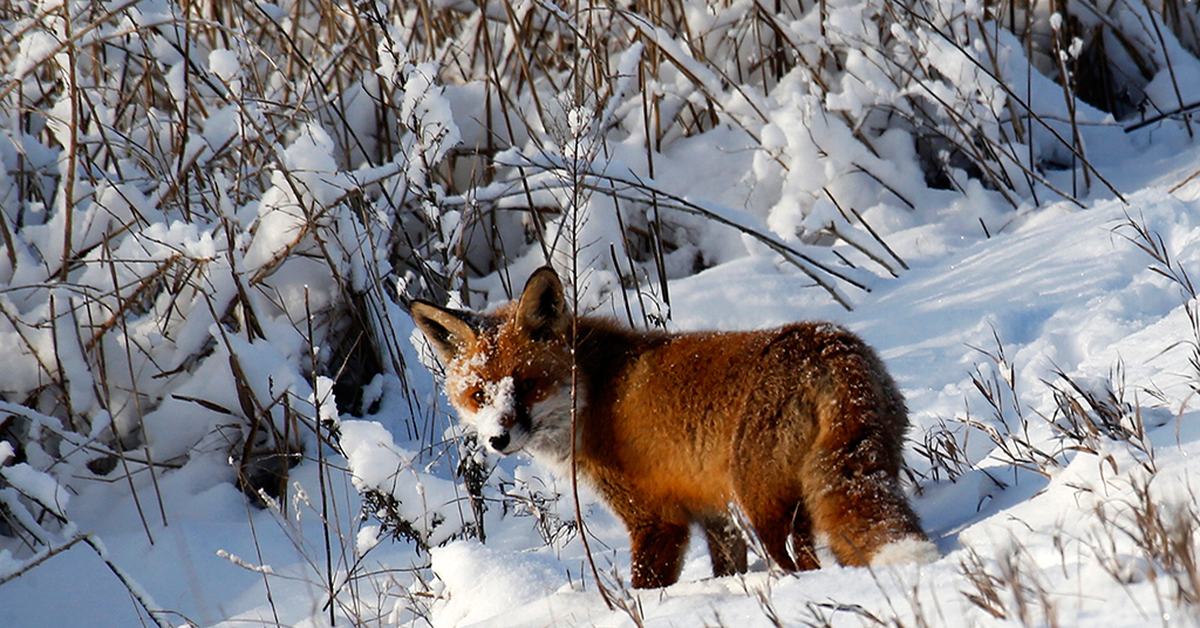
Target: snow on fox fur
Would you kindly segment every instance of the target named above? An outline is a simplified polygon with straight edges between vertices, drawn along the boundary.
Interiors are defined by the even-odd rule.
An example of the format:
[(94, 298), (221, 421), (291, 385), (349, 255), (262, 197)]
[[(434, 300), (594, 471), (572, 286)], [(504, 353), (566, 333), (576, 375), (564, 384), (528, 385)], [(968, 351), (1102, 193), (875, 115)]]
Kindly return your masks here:
[[(698, 524), (706, 536), (715, 576), (745, 572), (747, 545), (730, 512), (731, 503), (741, 510), (772, 560), (787, 572), (819, 567), (813, 538), (823, 538), (839, 561), (847, 566), (937, 558), (898, 482), (908, 417), (902, 396), (874, 351), (849, 331), (828, 323), (799, 323), (764, 331), (672, 333), (635, 331), (606, 318), (569, 315), (560, 281), (551, 267), (533, 273), (519, 299), (490, 314), (474, 314), (414, 300), (410, 313), (446, 365), (446, 391), (454, 408), (490, 448), (504, 455), (522, 450), (559, 469), (569, 469), (572, 454), (580, 476), (590, 483), (625, 524), (631, 537), (633, 587), (666, 587), (678, 579), (691, 524)], [(576, 408), (574, 444), (571, 437), (572, 398)]]

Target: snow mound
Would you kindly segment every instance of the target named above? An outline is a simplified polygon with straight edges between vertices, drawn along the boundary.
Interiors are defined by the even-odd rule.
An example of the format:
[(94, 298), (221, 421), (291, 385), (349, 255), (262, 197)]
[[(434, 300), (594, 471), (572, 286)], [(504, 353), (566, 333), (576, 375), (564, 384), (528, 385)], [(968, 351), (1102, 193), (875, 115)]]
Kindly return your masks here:
[(528, 553), (517, 553), (497, 550), (473, 541), (458, 541), (431, 551), (432, 569), (444, 585), (442, 599), (434, 609), (432, 622), (436, 628), (466, 625), (485, 620), (541, 599), (567, 585), (568, 581), (560, 563), (550, 558)]

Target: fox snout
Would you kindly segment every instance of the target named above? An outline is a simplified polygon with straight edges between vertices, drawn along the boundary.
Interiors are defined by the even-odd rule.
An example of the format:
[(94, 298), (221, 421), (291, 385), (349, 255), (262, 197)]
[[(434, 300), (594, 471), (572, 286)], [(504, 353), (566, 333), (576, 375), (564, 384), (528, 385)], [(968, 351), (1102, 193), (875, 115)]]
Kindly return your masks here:
[(489, 434), (483, 439), (489, 449), (502, 455), (509, 455), (518, 451), (522, 448), (528, 437), (528, 432), (519, 425), (515, 423), (507, 426), (502, 425), (498, 433)]
[(506, 453), (504, 451), (511, 441), (510, 433), (507, 431), (499, 435), (493, 436), (488, 439), (488, 446), (493, 450), (499, 453)]
[(492, 407), (490, 412), (486, 409), (477, 415), (476, 429), (480, 438), (488, 448), (497, 453), (504, 455), (509, 455), (522, 449), (529, 436), (530, 430), (530, 423), (527, 410), (518, 405), (501, 410)]

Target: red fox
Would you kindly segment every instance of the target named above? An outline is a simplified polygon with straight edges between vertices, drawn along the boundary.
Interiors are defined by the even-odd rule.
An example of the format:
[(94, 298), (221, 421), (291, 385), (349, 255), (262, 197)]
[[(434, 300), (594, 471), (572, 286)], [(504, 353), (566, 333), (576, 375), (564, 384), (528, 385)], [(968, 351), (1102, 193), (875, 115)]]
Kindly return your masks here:
[[(937, 550), (924, 533), (899, 484), (903, 441), (908, 422), (904, 399), (876, 353), (851, 332), (827, 323), (800, 323), (766, 331), (673, 333), (634, 331), (606, 318), (569, 315), (561, 282), (551, 267), (534, 272), (519, 299), (490, 314), (474, 314), (413, 300), (410, 313), (445, 365), (445, 392), (461, 417), (491, 449), (507, 455), (521, 450), (562, 470), (570, 468), (572, 452), (578, 473), (625, 523), (631, 538), (633, 587), (663, 587), (678, 579), (692, 523), (704, 530), (715, 576), (746, 572), (747, 543), (734, 522), (731, 506), (741, 510), (770, 558), (785, 571), (817, 569), (816, 541), (821, 538), (840, 562), (849, 566), (937, 558)], [(575, 411), (574, 446), (571, 432), (573, 399)]]

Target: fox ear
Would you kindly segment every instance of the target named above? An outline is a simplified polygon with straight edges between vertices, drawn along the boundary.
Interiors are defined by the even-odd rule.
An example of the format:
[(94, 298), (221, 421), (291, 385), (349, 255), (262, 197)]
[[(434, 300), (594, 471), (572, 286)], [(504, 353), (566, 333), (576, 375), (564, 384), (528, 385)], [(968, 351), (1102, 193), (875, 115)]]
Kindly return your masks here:
[(534, 340), (545, 340), (565, 332), (568, 322), (562, 284), (554, 270), (547, 265), (536, 270), (529, 279), (519, 300), (517, 311), (517, 318), (520, 327)]
[(447, 364), (456, 357), (465, 344), (477, 338), (476, 332), (462, 315), (451, 310), (445, 309), (424, 301), (415, 300), (410, 303), (410, 311), (415, 323), (437, 351), (443, 363)]

